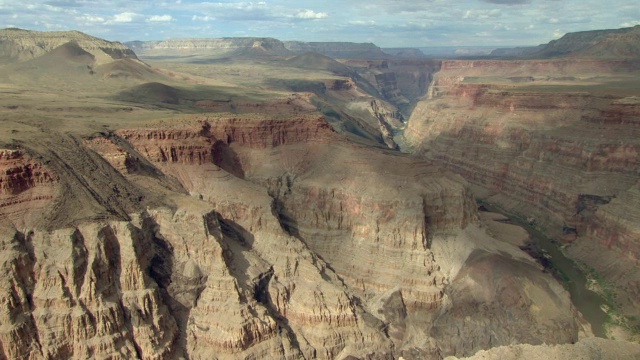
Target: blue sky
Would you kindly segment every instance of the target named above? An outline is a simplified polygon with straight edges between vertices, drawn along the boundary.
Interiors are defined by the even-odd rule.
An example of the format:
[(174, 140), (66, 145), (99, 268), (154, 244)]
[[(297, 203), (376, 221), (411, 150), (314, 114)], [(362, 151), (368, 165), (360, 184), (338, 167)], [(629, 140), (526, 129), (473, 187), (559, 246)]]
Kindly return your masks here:
[(34, 30), (77, 30), (110, 40), (126, 41), (194, 37), (231, 37), (246, 36), (273, 37), (283, 40), (372, 42), (383, 47), (391, 47), (535, 45), (560, 37), (566, 32), (625, 27), (640, 24), (640, 5), (638, 0), (360, 0), (293, 1), (285, 0), (257, 1), (209, 1), (187, 0), (158, 1), (124, 0), (0, 0), (0, 28), (17, 27)]

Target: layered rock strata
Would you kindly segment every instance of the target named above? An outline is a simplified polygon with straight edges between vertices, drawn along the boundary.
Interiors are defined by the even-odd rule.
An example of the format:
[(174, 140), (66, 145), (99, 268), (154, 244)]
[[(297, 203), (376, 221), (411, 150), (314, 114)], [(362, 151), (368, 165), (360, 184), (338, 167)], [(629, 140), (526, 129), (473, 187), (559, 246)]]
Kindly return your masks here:
[(18, 227), (22, 227), (27, 224), (32, 216), (44, 216), (42, 212), (58, 194), (57, 175), (47, 168), (40, 162), (35, 160), (19, 149), (2, 149), (0, 153), (0, 220), (6, 224), (13, 224)]
[[(124, 358), (285, 358), (439, 358), (448, 354), (469, 355), (477, 350), (517, 342), (538, 343), (576, 341), (579, 321), (566, 292), (520, 250), (491, 238), (479, 225), (474, 202), (464, 179), (396, 152), (369, 148), (346, 141), (318, 116), (269, 119), (260, 116), (183, 119), (96, 135), (81, 142), (60, 136), (61, 143), (43, 142), (43, 157), (56, 156), (50, 164), (61, 187), (83, 198), (83, 191), (93, 194), (91, 206), (110, 206), (114, 217), (60, 216), (59, 228), (2, 229), (0, 267), (2, 273), (0, 352), (7, 358), (95, 357)], [(120, 194), (162, 195), (163, 202), (140, 199), (136, 207), (125, 197), (103, 202), (109, 196), (96, 172), (111, 174)], [(64, 169), (77, 168), (77, 177), (71, 177)], [(539, 312), (549, 306), (559, 311)]]
[(492, 61), (446, 61), (432, 83), (428, 98), (419, 103), (411, 117), (405, 136), (418, 154), (462, 175), (474, 185), (480, 197), (499, 204), (564, 241), (575, 241), (568, 251), (589, 266), (610, 273), (607, 279), (625, 287), (616, 302), (632, 315), (637, 307), (637, 276), (623, 277), (622, 273), (636, 268), (639, 248), (636, 233), (635, 189), (638, 179), (638, 118), (640, 102), (625, 89), (626, 80), (613, 80), (599, 84), (588, 80), (592, 75), (614, 72), (618, 69), (635, 70), (637, 62), (584, 60), (570, 61)]

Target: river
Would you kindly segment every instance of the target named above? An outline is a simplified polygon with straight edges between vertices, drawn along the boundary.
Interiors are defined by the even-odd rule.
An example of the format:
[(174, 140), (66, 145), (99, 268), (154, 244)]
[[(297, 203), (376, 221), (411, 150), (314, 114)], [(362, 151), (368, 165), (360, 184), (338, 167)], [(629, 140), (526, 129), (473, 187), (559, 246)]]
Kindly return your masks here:
[(566, 257), (562, 252), (558, 243), (554, 241), (541, 232), (524, 221), (505, 213), (500, 209), (490, 205), (483, 203), (481, 204), (489, 211), (499, 213), (509, 218), (509, 222), (525, 229), (529, 234), (532, 244), (535, 248), (532, 252), (537, 252), (544, 255), (540, 261), (563, 285), (570, 294), (574, 306), (582, 313), (584, 317), (591, 325), (594, 335), (598, 337), (606, 338), (604, 325), (608, 320), (608, 316), (603, 309), (603, 305), (610, 307), (610, 304), (599, 294), (587, 288), (587, 276), (579, 266), (572, 260)]

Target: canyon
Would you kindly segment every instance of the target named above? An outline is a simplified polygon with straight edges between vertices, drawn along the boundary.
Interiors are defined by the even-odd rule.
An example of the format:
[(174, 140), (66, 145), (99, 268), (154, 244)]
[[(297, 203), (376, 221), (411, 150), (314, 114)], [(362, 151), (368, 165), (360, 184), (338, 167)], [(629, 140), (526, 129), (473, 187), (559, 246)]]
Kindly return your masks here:
[[(0, 33), (2, 47), (0, 122), (0, 358), (289, 359), (436, 359), (473, 356), (558, 358), (596, 354), (631, 359), (640, 354), (637, 343), (594, 338), (593, 331), (561, 283), (536, 259), (523, 250), (531, 241), (527, 232), (504, 216), (479, 210), (478, 199), (524, 220), (565, 245), (564, 252), (594, 274), (594, 284), (614, 293), (610, 304), (619, 321), (608, 328), (607, 336), (633, 340), (637, 302), (637, 121), (640, 105), (635, 88), (640, 63), (633, 59), (444, 60), (370, 57), (337, 59), (317, 53), (294, 54), (295, 49), (348, 54), (377, 51), (374, 45), (284, 43), (274, 39), (184, 39), (148, 44), (129, 44), (133, 49), (78, 33), (42, 33), (11, 29)], [(34, 50), (40, 36), (53, 46)], [(62, 77), (69, 79), (63, 88), (53, 85)], [(202, 61), (223, 54), (228, 60)]]

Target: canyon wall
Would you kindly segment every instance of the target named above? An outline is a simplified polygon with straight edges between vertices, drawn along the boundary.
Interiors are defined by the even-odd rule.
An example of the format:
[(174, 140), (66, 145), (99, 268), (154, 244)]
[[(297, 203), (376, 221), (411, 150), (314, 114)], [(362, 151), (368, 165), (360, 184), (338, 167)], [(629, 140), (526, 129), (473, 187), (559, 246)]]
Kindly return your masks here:
[[(460, 177), (399, 153), (350, 143), (318, 116), (268, 118), (256, 115), (241, 117), (190, 117), (101, 133), (80, 140), (70, 136), (48, 137), (25, 153), (4, 152), (3, 196), (17, 197), (40, 188), (54, 187), (65, 193), (47, 202), (58, 212), (49, 229), (16, 221), (3, 222), (0, 265), (2, 273), (0, 353), (5, 358), (96, 357), (123, 358), (322, 358), (440, 358), (447, 355), (465, 356), (498, 345), (517, 343), (563, 343), (577, 341), (582, 324), (565, 291), (521, 250), (492, 238), (479, 223), (475, 204), (466, 182)], [(24, 210), (37, 216), (37, 206)], [(105, 177), (113, 182), (109, 187), (101, 183)], [(557, 311), (538, 311), (549, 306)]]
[(511, 61), (445, 61), (430, 87), (428, 97), (419, 103), (411, 117), (405, 136), (415, 153), (463, 176), (473, 184), (477, 196), (520, 216), (559, 240), (572, 243), (568, 248), (569, 254), (606, 276), (606, 280), (618, 284), (617, 305), (630, 315), (636, 313), (639, 278), (635, 276), (640, 252), (640, 242), (636, 234), (638, 216), (636, 199), (640, 145), (638, 141), (640, 102), (628, 86), (633, 81), (638, 65), (637, 61), (599, 61), (595, 60), (553, 61), (549, 60)]

